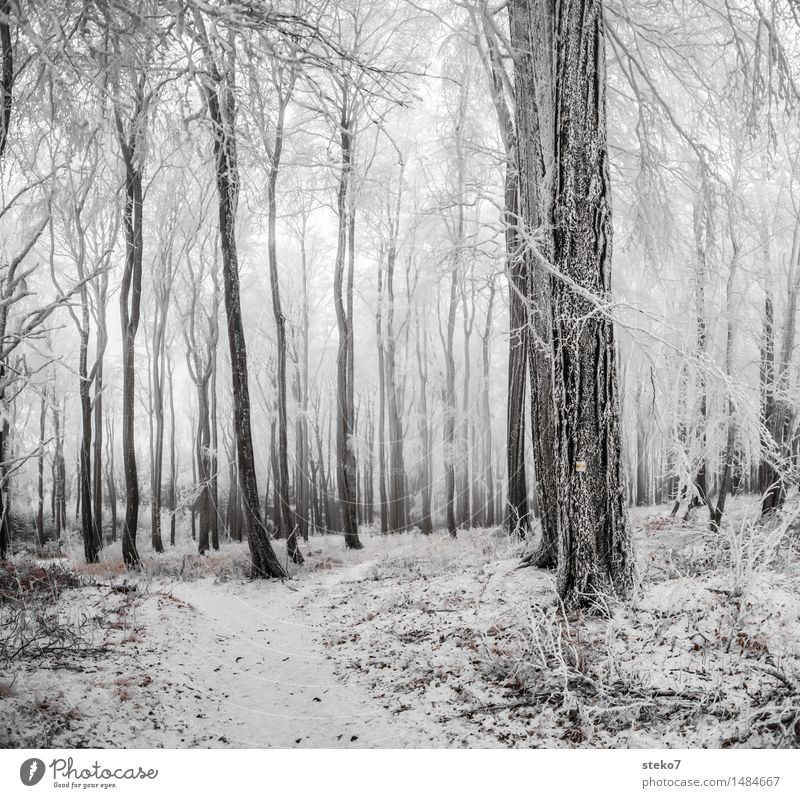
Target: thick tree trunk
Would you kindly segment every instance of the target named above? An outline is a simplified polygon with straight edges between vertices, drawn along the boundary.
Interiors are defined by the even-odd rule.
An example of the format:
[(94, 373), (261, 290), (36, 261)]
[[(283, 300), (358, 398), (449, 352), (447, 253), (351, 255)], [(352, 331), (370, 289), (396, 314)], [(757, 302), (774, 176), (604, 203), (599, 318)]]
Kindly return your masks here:
[[(557, 590), (566, 604), (604, 605), (606, 595), (629, 596), (633, 587), (633, 556), (622, 469), (615, 343), (612, 321), (596, 306), (610, 299), (611, 219), (605, 108), (605, 62), (602, 2), (598, 0), (563, 0), (553, 11), (552, 64), (537, 67), (532, 45), (539, 35), (529, 3), (514, 0), (512, 29), (521, 22), (525, 55), (517, 61), (518, 142), (533, 140), (537, 146), (520, 159), (523, 192), (534, 191), (522, 201), (526, 228), (533, 231), (543, 218), (552, 224), (554, 277), (547, 276), (551, 292), (550, 316), (552, 323), (552, 400), (555, 417), (554, 469), (557, 488), (558, 569)], [(538, 165), (532, 154), (541, 159), (547, 148), (542, 146), (537, 81), (547, 81), (553, 76), (553, 118), (556, 137), (548, 187), (549, 203), (539, 196), (543, 159)], [(549, 430), (534, 428), (536, 438), (549, 438)], [(545, 491), (543, 503), (556, 498)]]

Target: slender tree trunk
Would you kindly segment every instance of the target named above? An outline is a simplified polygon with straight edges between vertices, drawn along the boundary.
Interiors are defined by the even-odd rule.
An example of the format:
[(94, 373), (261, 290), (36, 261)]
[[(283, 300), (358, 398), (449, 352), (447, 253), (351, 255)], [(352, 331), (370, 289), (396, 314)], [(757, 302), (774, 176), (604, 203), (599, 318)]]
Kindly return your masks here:
[(107, 430), (107, 437), (106, 478), (108, 498), (111, 514), (111, 531), (108, 539), (114, 543), (117, 538), (117, 495), (114, 450), (115, 443), (114, 424), (113, 414), (108, 414), (106, 418)]
[(278, 423), (277, 468), (274, 474), (276, 492), (275, 496), (282, 529), (287, 541), (287, 551), (293, 562), (301, 565), (303, 558), (297, 543), (297, 527), (290, 502), (289, 488), (287, 412), (286, 357), (286, 321), (282, 310), (277, 257), (276, 228), (277, 207), (276, 190), (283, 145), (283, 116), (286, 106), (281, 102), (276, 130), (267, 188), (268, 210), (268, 247), (270, 282), (274, 320), (276, 328), (277, 363), (277, 405)]
[[(420, 463), (421, 499), (421, 508), (420, 527), (422, 534), (429, 535), (433, 532), (431, 513), (431, 438), (429, 429), (427, 395), (428, 368), (427, 335), (420, 327), (419, 318), (417, 318), (416, 352), (419, 381), (420, 402), (419, 407), (419, 433), (422, 450)], [(423, 337), (423, 348), (420, 347), (420, 337)]]
[(230, 68), (224, 77), (208, 55), (211, 82), (205, 86), (214, 139), (214, 149), (216, 165), (216, 180), (219, 203), (219, 227), (226, 312), (231, 364), (233, 409), (239, 485), (241, 489), (244, 514), (244, 523), (251, 555), (253, 577), (270, 577), (283, 578), (286, 574), (273, 550), (261, 516), (252, 435), (246, 347), (241, 306), (238, 259), (235, 231), (239, 179), (236, 152), (235, 129), (236, 106)]
[[(532, 6), (522, 0), (515, 0), (511, 6), (511, 35), (515, 58), (515, 81), (516, 91), (515, 118), (518, 170), (517, 257), (515, 279), (525, 281), (524, 297), (529, 308), (527, 332), (528, 340), (519, 342), (527, 352), (531, 398), (531, 419), (535, 481), (534, 507), (538, 509), (541, 531), (540, 541), (525, 561), (535, 567), (556, 567), (559, 533), (558, 504), (555, 460), (556, 428), (553, 377), (553, 342), (551, 281), (543, 263), (553, 262), (553, 242), (551, 226), (552, 200), (547, 191), (546, 164), (553, 164), (555, 123), (554, 64), (552, 60), (555, 6), (551, 0)], [(538, 235), (541, 259), (534, 256), (528, 240), (531, 235)], [(517, 352), (516, 369), (522, 355)]]
[[(347, 548), (362, 549), (357, 530), (355, 498), (355, 459), (352, 440), (354, 419), (351, 378), (352, 370), (351, 340), (352, 334), (352, 315), (347, 313), (344, 294), (344, 272), (348, 233), (348, 191), (353, 191), (351, 187), (353, 143), (352, 125), (346, 113), (347, 98), (346, 92), (342, 102), (342, 114), (340, 132), (341, 156), (341, 170), (337, 198), (337, 209), (339, 225), (334, 282), (334, 299), (339, 337), (337, 359), (336, 470), (342, 528)], [(348, 278), (347, 304), (351, 306), (352, 300), (351, 286)], [(352, 237), (352, 225), (350, 231)]]
[(161, 554), (164, 550), (162, 538), (162, 491), (164, 428), (164, 375), (166, 364), (165, 339), (169, 293), (157, 304), (154, 325), (152, 347), (152, 370), (151, 381), (153, 418), (155, 422), (154, 439), (152, 443), (151, 484), (151, 539), (153, 550)]
[[(734, 378), (734, 353), (736, 329), (735, 302), (734, 288), (739, 262), (741, 246), (738, 236), (737, 223), (737, 199), (734, 189), (729, 189), (727, 198), (728, 212), (728, 224), (732, 250), (726, 290), (726, 315), (727, 323), (725, 361), (726, 376), (729, 383)], [(719, 490), (716, 503), (711, 513), (711, 529), (718, 529), (721, 523), (727, 498), (733, 487), (734, 463), (737, 433), (736, 410), (733, 398), (728, 388), (727, 405), (727, 426), (726, 443), (719, 483)]]
[(177, 478), (176, 455), (175, 416), (174, 393), (174, 364), (171, 357), (167, 354), (167, 368), (169, 387), (170, 427), (170, 472), (169, 495), (170, 519), (170, 545), (174, 547), (176, 539), (176, 515), (177, 507), (176, 484)]
[(481, 434), (482, 448), (481, 452), (484, 477), (484, 504), (483, 523), (487, 526), (493, 526), (495, 522), (493, 507), (494, 495), (493, 472), (493, 453), (491, 408), (489, 394), (490, 372), (490, 340), (495, 292), (495, 283), (491, 283), (484, 330), (482, 338), (482, 363), (483, 369), (481, 391), (482, 430)]
[(386, 443), (385, 439), (386, 431), (386, 380), (385, 357), (383, 326), (383, 277), (382, 262), (378, 264), (378, 292), (376, 316), (376, 334), (378, 361), (378, 433), (377, 437), (378, 455), (378, 469), (380, 532), (387, 535), (389, 528), (388, 502), (386, 472)]
[(385, 349), (386, 387), (388, 398), (388, 405), (390, 440), (390, 468), (389, 527), (393, 532), (405, 530), (407, 524), (406, 495), (406, 478), (403, 447), (403, 426), (398, 398), (398, 390), (396, 374), (396, 347), (394, 327), (394, 274), (396, 258), (396, 239), (399, 222), (399, 199), (388, 252), (386, 278), (386, 345)]
[(100, 276), (100, 286), (97, 293), (96, 310), (97, 321), (96, 342), (96, 359), (94, 383), (94, 449), (93, 520), (96, 538), (100, 547), (104, 546), (103, 523), (103, 485), (104, 481), (103, 460), (103, 435), (104, 421), (103, 417), (104, 365), (104, 354), (107, 343), (106, 305), (107, 297), (108, 273)]
[(38, 499), (36, 522), (38, 547), (40, 551), (44, 548), (45, 543), (44, 526), (44, 456), (47, 410), (47, 389), (43, 388), (41, 394), (40, 406), (39, 433), (39, 445), (37, 455), (38, 487), (37, 495)]
[(453, 352), (453, 345), (456, 311), (458, 271), (458, 265), (452, 268), (447, 325), (445, 336), (445, 362), (446, 368), (444, 394), (443, 455), (445, 475), (445, 506), (446, 526), (451, 537), (456, 538), (455, 491), (455, 423), (456, 407), (455, 384), (455, 366)]
[(91, 457), (92, 445), (92, 406), (90, 393), (91, 383), (88, 372), (89, 320), (89, 310), (87, 293), (85, 287), (81, 292), (81, 314), (79, 368), (79, 392), (81, 412), (81, 438), (79, 454), (80, 506), (82, 533), (86, 563), (94, 563), (98, 562), (99, 543), (92, 515)]
[(120, 317), (122, 333), (123, 387), (122, 394), (123, 420), (122, 441), (126, 504), (122, 543), (123, 560), (128, 567), (137, 567), (140, 561), (136, 543), (139, 506), (139, 490), (135, 443), (135, 344), (140, 314), (142, 267), (143, 227), (143, 203), (141, 166), (138, 162), (138, 133), (133, 133), (128, 143), (120, 136), (126, 168), (124, 223), (126, 250), (123, 278), (120, 293)]

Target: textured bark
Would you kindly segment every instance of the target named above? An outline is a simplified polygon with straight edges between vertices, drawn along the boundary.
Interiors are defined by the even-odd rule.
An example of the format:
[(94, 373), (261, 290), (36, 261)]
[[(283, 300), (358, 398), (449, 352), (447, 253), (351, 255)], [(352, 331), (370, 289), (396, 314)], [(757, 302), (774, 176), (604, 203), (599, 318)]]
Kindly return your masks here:
[[(512, 6), (517, 42), (526, 43), (518, 63), (518, 128), (525, 226), (533, 231), (540, 220), (549, 221), (552, 231), (552, 274), (539, 282), (550, 284), (549, 312), (552, 326), (552, 404), (556, 431), (553, 463), (557, 487), (558, 593), (568, 605), (603, 605), (603, 596), (613, 593), (624, 598), (633, 589), (633, 558), (622, 468), (615, 344), (612, 321), (596, 305), (610, 300), (611, 218), (605, 108), (605, 62), (602, 3), (597, 0), (565, 0), (553, 9), (552, 64), (537, 65), (531, 45), (542, 32), (536, 30), (531, 4), (515, 0)], [(552, 161), (548, 162), (540, 134), (540, 92), (537, 96), (537, 81), (546, 83), (552, 74), (554, 138)], [(546, 492), (541, 498), (544, 512), (556, 495)], [(546, 306), (538, 303), (536, 290), (531, 294), (537, 312), (546, 312)], [(537, 186), (547, 190), (550, 201), (540, 202)], [(549, 438), (548, 431), (534, 427), (534, 436)], [(523, 141), (537, 145), (523, 155)], [(544, 170), (546, 165), (547, 183), (536, 180)], [(539, 158), (539, 171), (529, 174)]]
[[(553, 339), (551, 304), (552, 298), (551, 279), (543, 264), (553, 260), (553, 239), (549, 221), (552, 215), (551, 176), (554, 160), (555, 64), (551, 58), (556, 4), (551, 0), (547, 0), (534, 4), (520, 0), (511, 3), (511, 36), (515, 62), (517, 153), (519, 210), (516, 234), (519, 238), (515, 268), (516, 281), (525, 283), (524, 297), (527, 320), (527, 348), (531, 401), (531, 420), (536, 491), (535, 500), (539, 513), (541, 536), (536, 548), (526, 559), (527, 563), (540, 567), (555, 567), (558, 547), (557, 480), (554, 459), (556, 438), (552, 351)], [(535, 259), (528, 243), (534, 235), (537, 239), (540, 256)], [(524, 429), (519, 429), (520, 441), (524, 440)], [(522, 361), (522, 353), (516, 353), (517, 360)]]
[[(1, 0), (0, 5), (0, 59), (1, 63), (0, 80), (0, 166), (2, 163), (8, 139), (13, 102), (14, 55), (10, 21), (11, 0)], [(10, 535), (7, 467), (4, 465), (8, 450), (8, 423), (5, 417), (0, 427), (0, 489), (0, 560), (6, 558), (10, 545)], [(6, 412), (5, 380), (7, 375), (6, 363), (0, 360), (0, 407)], [(7, 307), (4, 302), (0, 312), (0, 340), (4, 340), (6, 331)]]

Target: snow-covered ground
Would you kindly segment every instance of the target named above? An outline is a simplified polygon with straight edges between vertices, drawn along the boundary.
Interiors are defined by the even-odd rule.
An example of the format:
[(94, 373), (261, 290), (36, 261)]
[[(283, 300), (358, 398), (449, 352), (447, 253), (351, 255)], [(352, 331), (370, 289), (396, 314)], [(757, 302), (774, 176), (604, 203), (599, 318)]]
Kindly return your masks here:
[[(304, 547), (308, 562), (284, 583), (246, 580), (246, 546), (226, 542), (221, 551), (200, 559), (188, 546), (147, 558), (144, 573), (126, 573), (113, 546), (98, 567), (71, 565), (94, 584), (63, 589), (56, 604), (60, 625), (76, 631), (69, 639), (36, 641), (0, 668), (0, 746), (230, 747), (677, 746), (783, 746), (800, 744), (800, 582), (797, 532), (785, 528), (755, 529), (743, 513), (719, 534), (669, 518), (665, 508), (649, 508), (635, 513), (641, 589), (633, 606), (611, 608), (611, 619), (564, 613), (556, 600), (551, 573), (518, 567), (519, 551), (499, 530), (464, 530), (454, 542), (441, 532), (427, 538), (416, 533), (386, 536), (363, 531), (364, 550), (348, 553), (339, 537), (314, 538)], [(12, 610), (8, 601), (0, 609), (7, 621)]]

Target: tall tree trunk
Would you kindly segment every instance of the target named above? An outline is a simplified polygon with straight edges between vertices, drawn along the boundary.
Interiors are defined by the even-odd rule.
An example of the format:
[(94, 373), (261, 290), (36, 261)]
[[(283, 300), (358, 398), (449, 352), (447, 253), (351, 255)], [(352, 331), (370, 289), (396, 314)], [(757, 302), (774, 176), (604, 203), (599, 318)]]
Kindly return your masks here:
[(51, 398), (52, 399), (53, 431), (55, 442), (55, 451), (53, 461), (53, 517), (56, 539), (60, 540), (62, 531), (65, 527), (66, 523), (65, 490), (65, 465), (63, 453), (63, 439), (62, 416), (59, 408), (55, 382), (53, 382)]
[(386, 389), (388, 397), (388, 405), (390, 440), (390, 459), (389, 470), (390, 476), (389, 519), (388, 524), (392, 532), (403, 531), (407, 525), (406, 494), (406, 477), (403, 447), (403, 427), (398, 398), (398, 389), (396, 375), (396, 349), (394, 327), (394, 291), (393, 284), (396, 255), (395, 243), (391, 243), (387, 260), (386, 289), (387, 304), (386, 311)]
[[(427, 397), (428, 365), (427, 335), (421, 328), (417, 314), (416, 352), (419, 381), (420, 402), (419, 407), (419, 429), (420, 443), (422, 448), (420, 461), (421, 503), (420, 531), (425, 535), (431, 534), (433, 530), (431, 514), (431, 436), (429, 427)], [(423, 348), (420, 347), (420, 336), (423, 340)]]
[(277, 363), (277, 468), (274, 474), (276, 493), (275, 497), (283, 535), (287, 542), (287, 552), (294, 563), (303, 564), (303, 558), (297, 543), (297, 527), (290, 502), (288, 456), (286, 361), (286, 321), (282, 310), (277, 257), (276, 227), (277, 209), (276, 188), (283, 148), (284, 116), (286, 105), (282, 95), (279, 109), (267, 188), (268, 210), (268, 254), (273, 313), (276, 329)]
[[(735, 322), (735, 299), (734, 288), (739, 262), (741, 246), (738, 236), (737, 221), (737, 200), (735, 189), (729, 189), (727, 198), (729, 235), (731, 240), (731, 258), (726, 288), (726, 318), (727, 322), (725, 360), (725, 369), (728, 385), (734, 376), (734, 354), (736, 327)], [(735, 452), (737, 433), (736, 410), (733, 398), (728, 387), (727, 404), (727, 426), (726, 443), (719, 483), (719, 490), (716, 502), (711, 514), (711, 529), (718, 529), (722, 521), (727, 497), (732, 490)]]
[(695, 441), (698, 448), (697, 464), (691, 478), (691, 493), (684, 520), (688, 520), (692, 510), (697, 507), (708, 504), (708, 498), (706, 468), (706, 436), (707, 416), (706, 357), (707, 343), (705, 293), (709, 244), (712, 234), (713, 219), (711, 215), (708, 179), (705, 168), (702, 163), (699, 169), (701, 190), (696, 199), (693, 210), (693, 231), (695, 247), (695, 287), (696, 342), (697, 370), (696, 384), (697, 400), (697, 426), (695, 436)]
[(81, 525), (86, 563), (97, 563), (100, 546), (96, 527), (93, 522), (92, 509), (91, 463), (92, 441), (92, 421), (91, 382), (88, 371), (89, 321), (89, 310), (87, 290), (84, 286), (81, 291), (81, 312), (79, 370), (79, 392), (81, 412), (81, 437), (79, 455), (80, 505)]
[[(352, 333), (352, 313), (348, 314), (344, 294), (344, 271), (347, 244), (349, 222), (348, 205), (348, 194), (351, 190), (353, 143), (352, 123), (347, 114), (347, 92), (345, 88), (342, 106), (340, 133), (341, 159), (341, 169), (337, 197), (338, 235), (334, 281), (334, 300), (339, 338), (337, 357), (336, 469), (342, 528), (347, 548), (362, 549), (357, 530), (355, 496), (355, 460), (353, 435), (354, 413), (351, 379), (352, 369), (351, 341)], [(352, 305), (351, 281), (348, 276), (347, 304)]]
[(164, 429), (164, 374), (166, 366), (165, 340), (169, 293), (159, 297), (157, 304), (153, 330), (151, 375), (152, 409), (155, 423), (154, 438), (152, 443), (151, 484), (151, 539), (153, 550), (161, 554), (164, 550), (162, 538), (162, 489)]
[(123, 276), (120, 293), (120, 317), (122, 336), (123, 385), (122, 394), (123, 420), (122, 441), (126, 504), (122, 543), (123, 560), (128, 567), (137, 567), (140, 561), (136, 543), (139, 506), (139, 490), (135, 444), (135, 342), (139, 324), (141, 295), (143, 231), (143, 208), (142, 175), (139, 153), (141, 148), (140, 135), (136, 121), (131, 123), (132, 132), (127, 141), (122, 131), (122, 123), (118, 121), (119, 138), (126, 169), (124, 219), (126, 249)]
[(495, 522), (493, 507), (494, 495), (493, 472), (493, 447), (491, 427), (492, 423), (489, 393), (490, 373), (490, 340), (495, 292), (495, 283), (492, 279), (486, 313), (485, 325), (482, 337), (482, 365), (483, 369), (481, 389), (481, 398), (482, 430), (480, 435), (482, 443), (481, 451), (484, 486), (484, 500), (483, 523), (487, 526), (493, 526)]
[(94, 449), (93, 520), (97, 542), (101, 548), (104, 544), (103, 525), (103, 485), (104, 481), (103, 462), (103, 430), (104, 426), (103, 411), (104, 371), (104, 354), (107, 343), (106, 303), (107, 299), (108, 273), (105, 273), (99, 277), (100, 285), (97, 293), (96, 310), (97, 323), (96, 338), (96, 358), (94, 384)]
[[(524, 561), (538, 567), (556, 567), (559, 529), (556, 469), (555, 465), (556, 427), (553, 378), (553, 333), (551, 280), (544, 264), (553, 262), (553, 240), (551, 227), (552, 199), (548, 194), (546, 168), (551, 168), (554, 161), (555, 66), (552, 59), (555, 3), (551, 0), (532, 6), (523, 0), (515, 0), (511, 6), (511, 36), (515, 59), (515, 84), (517, 96), (515, 107), (515, 125), (517, 133), (518, 187), (519, 210), (517, 228), (517, 279), (524, 280), (526, 285), (525, 297), (529, 306), (527, 351), (531, 397), (531, 421), (536, 492), (534, 498), (541, 524), (541, 536), (537, 546)], [(541, 258), (535, 258), (528, 241), (532, 235), (538, 235)]]
[(45, 545), (44, 524), (44, 457), (46, 426), (47, 406), (47, 389), (43, 388), (41, 393), (39, 427), (39, 445), (37, 455), (38, 487), (37, 494), (38, 499), (36, 521), (37, 539), (40, 552)]
[[(2, 165), (8, 138), (13, 100), (14, 68), (14, 47), (12, 39), (10, 22), (11, 0), (0, 0), (0, 58), (2, 69), (0, 73), (0, 165)], [(5, 380), (7, 375), (6, 363), (0, 360), (0, 407), (3, 411), (3, 419), (0, 423), (0, 560), (4, 560), (10, 547), (9, 500), (8, 474), (5, 460), (8, 454), (8, 422), (6, 416)], [(0, 340), (4, 340), (6, 332), (7, 309), (5, 305), (0, 312)]]
[[(523, 193), (523, 213), (526, 229), (535, 230), (542, 218), (552, 225), (554, 277), (548, 276), (552, 301), (549, 312), (552, 323), (552, 395), (557, 431), (553, 461), (557, 486), (558, 594), (567, 604), (604, 605), (604, 595), (629, 596), (633, 587), (633, 556), (622, 469), (615, 342), (612, 320), (598, 310), (597, 301), (605, 305), (610, 297), (611, 240), (612, 233), (606, 135), (603, 9), (601, 0), (564, 0), (553, 9), (552, 64), (541, 63), (542, 54), (531, 49), (541, 34), (530, 3), (514, 0), (512, 25), (524, 56), (516, 61), (519, 142), (532, 141), (535, 146), (519, 159)], [(539, 190), (543, 168), (541, 133), (547, 122), (541, 119), (537, 83), (553, 79), (554, 156), (550, 164), (549, 201), (542, 203)], [(549, 430), (534, 429), (535, 436), (549, 438)], [(543, 495), (542, 502), (556, 497)]]
[[(470, 262), (470, 274), (463, 276), (461, 283), (461, 294), (463, 313), (462, 325), (463, 331), (463, 367), (461, 415), (458, 432), (457, 513), (457, 526), (462, 527), (469, 527), (472, 519), (469, 434), (470, 414), (471, 358), (470, 343), (474, 320), (475, 309), (474, 292), (474, 265)], [(468, 289), (470, 301), (470, 309), (468, 309)], [(463, 206), (459, 213), (463, 215)]]
[(167, 368), (169, 387), (170, 429), (170, 472), (169, 495), (170, 519), (170, 545), (174, 547), (176, 540), (176, 515), (177, 507), (176, 484), (177, 479), (176, 456), (175, 415), (174, 392), (174, 364), (172, 358), (167, 354)]
[(446, 525), (451, 538), (456, 538), (455, 491), (455, 425), (456, 407), (455, 384), (455, 365), (453, 353), (453, 344), (456, 312), (458, 269), (457, 263), (452, 270), (451, 275), (447, 324), (444, 349), (446, 370), (444, 391), (443, 456), (445, 475), (445, 507)]
[[(232, 382), (232, 393), (239, 485), (241, 489), (244, 514), (244, 523), (251, 555), (253, 577), (283, 578), (286, 574), (273, 550), (261, 516), (252, 435), (246, 347), (241, 307), (238, 259), (235, 230), (239, 179), (236, 151), (235, 128), (236, 108), (231, 66), (226, 68), (226, 76), (222, 75), (212, 56), (204, 31), (202, 35), (210, 80), (204, 85), (214, 140), (215, 173), (219, 204), (219, 229)], [(195, 21), (202, 27), (200, 13), (196, 12)]]
[(378, 432), (377, 436), (378, 456), (378, 471), (380, 532), (387, 535), (389, 528), (388, 501), (386, 471), (386, 377), (384, 339), (383, 328), (383, 274), (381, 258), (378, 265), (378, 292), (376, 316), (376, 335), (378, 362)]
[(111, 529), (108, 539), (114, 543), (117, 538), (117, 495), (114, 452), (115, 440), (115, 431), (113, 414), (106, 415), (107, 433), (106, 479), (108, 498), (111, 514)]

